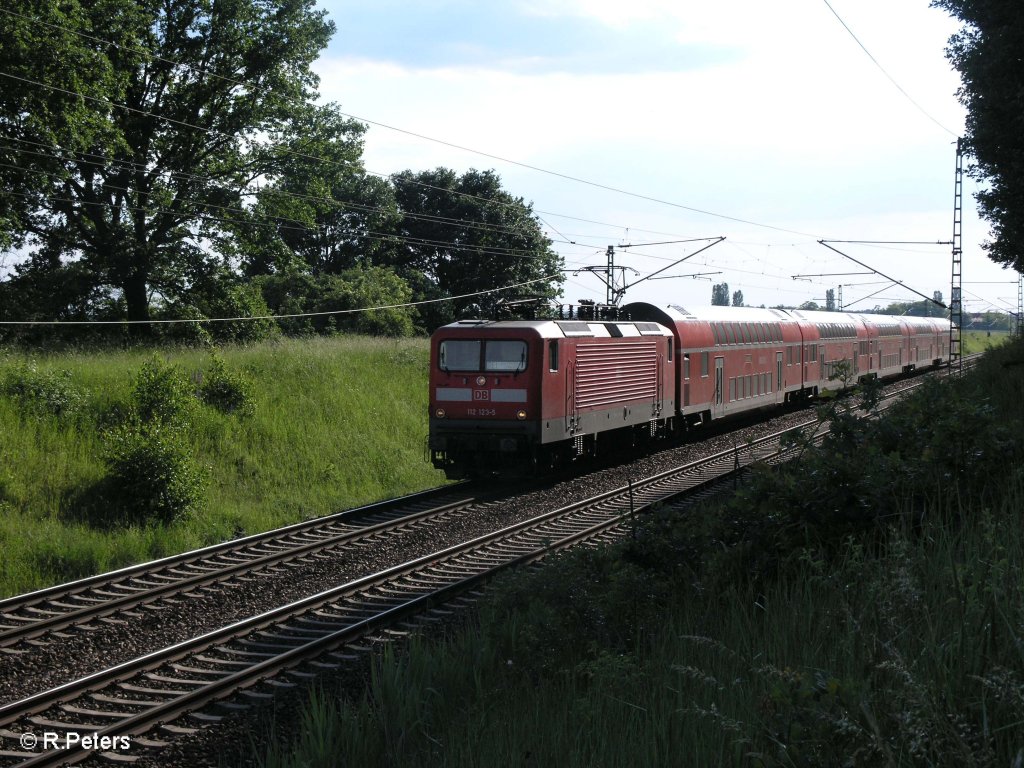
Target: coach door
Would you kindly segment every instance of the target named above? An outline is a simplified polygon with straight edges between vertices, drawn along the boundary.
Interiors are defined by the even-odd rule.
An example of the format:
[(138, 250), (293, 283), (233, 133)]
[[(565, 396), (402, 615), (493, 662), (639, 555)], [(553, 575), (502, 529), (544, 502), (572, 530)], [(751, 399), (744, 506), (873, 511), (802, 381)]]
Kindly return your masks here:
[(564, 425), (566, 434), (571, 435), (575, 433), (579, 423), (576, 394), (577, 378), (577, 367), (575, 359), (570, 359), (566, 367), (564, 417), (565, 421)]
[(783, 378), (783, 354), (781, 351), (776, 353), (776, 362), (777, 366), (776, 373), (776, 382), (775, 391), (777, 394), (775, 400), (781, 403), (785, 396), (784, 394), (785, 390)]
[(723, 411), (724, 391), (724, 357), (715, 357), (715, 390), (714, 395), (715, 413), (720, 415)]

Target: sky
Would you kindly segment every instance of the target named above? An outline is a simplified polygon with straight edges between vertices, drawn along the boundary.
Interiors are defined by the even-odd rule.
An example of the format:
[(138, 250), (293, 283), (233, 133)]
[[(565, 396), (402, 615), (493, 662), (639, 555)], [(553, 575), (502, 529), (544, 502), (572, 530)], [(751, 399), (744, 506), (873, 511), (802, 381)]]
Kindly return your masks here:
[[(530, 203), (570, 271), (605, 266), (607, 246), (616, 246), (615, 264), (628, 267), (626, 300), (690, 306), (710, 304), (712, 283), (726, 282), (752, 305), (824, 303), (826, 289), (842, 290), (843, 304), (855, 311), (950, 291), (951, 247), (953, 220), (956, 137), (963, 131), (965, 112), (955, 97), (960, 81), (943, 52), (958, 24), (924, 0), (720, 0), (700, 3), (675, 0), (435, 0), (321, 0), (338, 31), (316, 65), (322, 99), (367, 122), (364, 159), (367, 170), (381, 174), (437, 168), (496, 170), (506, 190)], [(976, 215), (975, 181), (964, 178), (963, 280), (965, 312), (1017, 308), (1017, 275), (990, 262), (981, 248), (989, 229)], [(596, 273), (569, 271), (563, 290), (564, 301), (605, 298), (605, 287)], [(720, 237), (727, 239), (663, 273), (664, 279), (640, 280), (711, 242), (643, 244)], [(818, 239), (917, 242), (931, 245), (832, 244), (868, 269), (818, 244)]]

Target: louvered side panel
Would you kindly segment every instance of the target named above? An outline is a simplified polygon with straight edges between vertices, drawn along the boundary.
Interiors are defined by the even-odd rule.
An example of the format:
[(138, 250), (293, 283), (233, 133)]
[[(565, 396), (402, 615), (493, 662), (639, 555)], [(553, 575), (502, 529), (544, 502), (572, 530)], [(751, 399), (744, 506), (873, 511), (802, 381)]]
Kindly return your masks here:
[(617, 404), (656, 399), (658, 381), (657, 346), (655, 341), (623, 344), (619, 343), (578, 345), (577, 351), (576, 407), (581, 408), (607, 407)]

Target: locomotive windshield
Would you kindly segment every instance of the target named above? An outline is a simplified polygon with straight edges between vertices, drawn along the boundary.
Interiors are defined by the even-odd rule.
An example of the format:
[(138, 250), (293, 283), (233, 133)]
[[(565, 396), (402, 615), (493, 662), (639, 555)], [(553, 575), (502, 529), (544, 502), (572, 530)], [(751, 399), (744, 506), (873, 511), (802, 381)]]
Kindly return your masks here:
[(527, 346), (525, 342), (517, 340), (462, 340), (451, 339), (440, 342), (438, 366), (445, 371), (472, 372), (519, 372), (526, 369), (527, 353)]

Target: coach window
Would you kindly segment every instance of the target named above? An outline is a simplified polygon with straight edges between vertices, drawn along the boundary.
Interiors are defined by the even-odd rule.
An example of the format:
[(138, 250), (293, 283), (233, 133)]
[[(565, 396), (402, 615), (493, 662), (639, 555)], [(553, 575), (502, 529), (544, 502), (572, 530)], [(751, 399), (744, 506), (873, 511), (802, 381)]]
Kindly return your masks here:
[(701, 355), (701, 376), (706, 378), (709, 374), (709, 353), (704, 351)]
[(684, 352), (683, 359), (683, 375), (685, 379), (690, 379), (690, 355), (685, 353)]
[(549, 342), (549, 370), (552, 372), (556, 372), (559, 366), (558, 347), (558, 342), (554, 340)]

